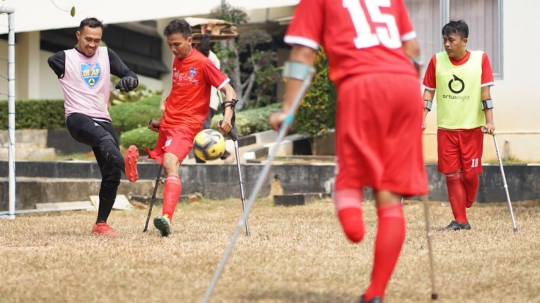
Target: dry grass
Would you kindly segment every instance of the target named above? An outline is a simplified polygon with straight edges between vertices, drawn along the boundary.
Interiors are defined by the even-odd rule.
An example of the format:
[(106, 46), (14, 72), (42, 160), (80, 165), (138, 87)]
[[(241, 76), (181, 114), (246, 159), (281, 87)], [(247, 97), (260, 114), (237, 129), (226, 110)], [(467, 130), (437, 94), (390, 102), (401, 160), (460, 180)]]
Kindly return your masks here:
[[(238, 200), (178, 206), (172, 236), (161, 239), (153, 226), (149, 234), (141, 233), (147, 210), (141, 209), (128, 212), (113, 212), (109, 222), (122, 236), (114, 239), (91, 235), (90, 230), (96, 212), (73, 212), (35, 216), (20, 216), (14, 221), (0, 220), (0, 302), (200, 302), (232, 233), (241, 208)], [(368, 285), (373, 255), (373, 242), (376, 223), (375, 209), (371, 202), (365, 205), (367, 237), (360, 245), (349, 244), (342, 233), (330, 202), (324, 201), (301, 207), (274, 207), (269, 201), (258, 201), (250, 215), (251, 237), (240, 236), (210, 302), (355, 302)], [(466, 232), (435, 232), (433, 237), (439, 302), (540, 302), (540, 207), (534, 205), (517, 205), (514, 210), (520, 233), (513, 234), (508, 208), (503, 204), (472, 207), (469, 217), (473, 230)], [(386, 302), (429, 302), (430, 291), (428, 257), (424, 232), (423, 204), (412, 202), (405, 205), (408, 229), (407, 239), (398, 265), (387, 290)], [(434, 228), (445, 226), (451, 219), (451, 211), (447, 204), (432, 203), (431, 210)]]

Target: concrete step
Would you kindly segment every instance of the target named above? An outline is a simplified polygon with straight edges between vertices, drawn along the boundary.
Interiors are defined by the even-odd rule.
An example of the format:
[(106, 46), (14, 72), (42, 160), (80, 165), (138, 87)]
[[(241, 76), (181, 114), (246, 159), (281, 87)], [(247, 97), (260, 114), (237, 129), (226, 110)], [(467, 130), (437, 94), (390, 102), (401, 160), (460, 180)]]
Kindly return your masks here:
[[(30, 148), (47, 148), (47, 142), (48, 130), (15, 130), (15, 141), (17, 148), (25, 149)], [(8, 131), (4, 130), (0, 132), (0, 147), (8, 147), (11, 141), (12, 143), (13, 139), (9, 138)]]
[[(17, 143), (15, 150), (15, 158), (18, 162), (18, 160), (36, 160), (51, 159), (55, 157), (56, 153), (55, 148), (32, 148), (22, 147)], [(7, 147), (0, 149), (0, 160), (8, 160), (10, 151)]]
[[(98, 195), (101, 182), (101, 179), (77, 179), (55, 178), (39, 178), (17, 177), (16, 182), (16, 197), (17, 209), (21, 210), (30, 209), (36, 209), (39, 205), (45, 203), (72, 202), (91, 201), (91, 196)], [(149, 180), (138, 180), (135, 184), (126, 180), (122, 180), (118, 189), (117, 195), (124, 195), (128, 197), (132, 195), (146, 195), (153, 192), (155, 181)], [(4, 179), (0, 180), (6, 186), (0, 186), (0, 197), (4, 197), (0, 202), (0, 211), (8, 211), (9, 191), (8, 180)], [(157, 196), (162, 196), (163, 190), (163, 186), (159, 186)]]
[(292, 194), (288, 194), (278, 195), (273, 195), (274, 205), (279, 206), (296, 206), (305, 205), (323, 199), (330, 198), (330, 194), (326, 193), (296, 193)]

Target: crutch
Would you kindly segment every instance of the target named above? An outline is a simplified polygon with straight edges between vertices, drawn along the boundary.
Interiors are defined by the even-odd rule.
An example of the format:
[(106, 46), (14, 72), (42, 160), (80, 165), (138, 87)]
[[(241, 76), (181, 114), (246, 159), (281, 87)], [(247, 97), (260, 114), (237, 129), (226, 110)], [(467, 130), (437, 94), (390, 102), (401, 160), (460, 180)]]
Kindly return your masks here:
[(156, 181), (152, 196), (148, 214), (145, 225), (142, 233), (147, 232), (148, 226), (152, 211), (153, 205), (155, 201), (156, 194), (159, 183), (162, 170), (162, 166), (160, 165), (156, 179)]
[(435, 279), (434, 259), (433, 252), (431, 237), (432, 237), (430, 220), (430, 216), (429, 203), (427, 195), (423, 195), (422, 198), (424, 206), (425, 222), (426, 233), (428, 249), (430, 265), (430, 269), (431, 287), (432, 292), (431, 296), (432, 300), (437, 300), (438, 294), (436, 290)]
[[(512, 204), (511, 202), (507, 184), (504, 170), (502, 161), (500, 155), (499, 149), (495, 133), (490, 134), (492, 135), (495, 147), (498, 160), (502, 176), (508, 204), (512, 221), (513, 227), (514, 232), (517, 233), (518, 231), (515, 220), (513, 210)], [(484, 133), (487, 133), (487, 129), (483, 128)]]
[[(231, 120), (233, 128), (231, 130), (228, 134), (234, 142), (235, 148), (236, 161), (239, 179), (241, 198), (243, 212), (244, 214), (246, 210), (245, 207), (245, 199), (243, 186), (243, 182), (241, 172), (239, 152), (238, 141), (237, 143), (238, 138), (237, 129), (236, 131), (235, 124), (235, 120), (236, 114), (234, 113), (232, 118)], [(247, 217), (246, 215), (245, 224), (246, 236), (250, 236), (249, 226), (248, 223)], [(219, 124), (221, 124), (221, 121), (219, 121)]]
[(270, 171), (270, 168), (278, 150), (277, 145), (282, 141), (286, 134), (294, 119), (294, 114), (305, 92), (309, 86), (315, 70), (313, 67), (305, 68), (308, 66), (298, 66), (295, 71), (292, 71), (296, 62), (287, 62), (284, 69), (283, 73), (285, 77), (294, 78), (303, 82), (293, 100), (286, 117), (281, 126), (273, 149), (271, 147), (271, 152), (267, 159), (267, 161), (259, 175), (252, 191), (249, 197), (247, 206), (244, 212), (240, 217), (238, 221), (234, 232), (230, 242), (222, 257), (217, 269), (203, 299), (202, 303), (207, 303), (216, 284), (223, 270), (238, 236), (243, 226), (247, 219), (250, 210), (253, 205), (258, 194)]

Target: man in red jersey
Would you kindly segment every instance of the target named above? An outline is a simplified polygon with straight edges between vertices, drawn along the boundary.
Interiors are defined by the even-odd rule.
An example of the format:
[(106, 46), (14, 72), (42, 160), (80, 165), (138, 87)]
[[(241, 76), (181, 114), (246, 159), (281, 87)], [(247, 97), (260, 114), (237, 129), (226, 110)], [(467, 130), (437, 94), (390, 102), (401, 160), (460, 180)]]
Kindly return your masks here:
[[(345, 234), (354, 243), (361, 242), (365, 233), (362, 206), (364, 185), (373, 188), (379, 218), (377, 235), (375, 241), (375, 256), (370, 285), (359, 302), (382, 302), (387, 284), (396, 265), (405, 236), (405, 221), (400, 201), (402, 197), (421, 195), (428, 193), (426, 174), (422, 154), (422, 108), (419, 79), (411, 58), (418, 58), (419, 52), (416, 36), (403, 0), (380, 1), (354, 0), (300, 0), (284, 40), (293, 46), (289, 60), (298, 66), (302, 65), (313, 66), (315, 50), (321, 45), (328, 54), (331, 80), (336, 84), (338, 94), (335, 144), (337, 160), (334, 198), (337, 214)], [(283, 122), (302, 82), (291, 78), (287, 82), (285, 101), (281, 111), (271, 115), (269, 119), (272, 127), (277, 130)]]
[(490, 87), (495, 84), (488, 56), (482, 51), (466, 51), (466, 45), (468, 41), (469, 27), (463, 20), (449, 22), (443, 27), (442, 32), (445, 50), (433, 56), (426, 70), (423, 84), (425, 88), (424, 94), (425, 112), (424, 118), (430, 110), (435, 94), (437, 95), (437, 111), (438, 171), (446, 175), (446, 180), (448, 196), (454, 217), (453, 221), (442, 230), (471, 230), (466, 213), (466, 208), (471, 207), (475, 199), (479, 184), (478, 174), (482, 172), (481, 160), (483, 149), (483, 128), (490, 134), (496, 129), (493, 123), (493, 104), (490, 93)]
[(149, 152), (149, 157), (155, 159), (163, 166), (166, 176), (163, 198), (163, 214), (154, 218), (154, 226), (160, 231), (162, 236), (168, 236), (171, 232), (171, 224), (174, 211), (181, 192), (181, 181), (178, 174), (180, 164), (192, 148), (195, 135), (200, 131), (203, 123), (208, 114), (209, 108), (211, 88), (213, 86), (223, 92), (226, 96), (224, 117), (220, 127), (223, 132), (227, 133), (232, 129), (231, 120), (234, 108), (236, 93), (229, 83), (229, 79), (205, 56), (192, 47), (192, 33), (190, 25), (183, 19), (175, 19), (168, 24), (164, 31), (169, 47), (175, 56), (173, 64), (172, 79), (172, 89), (166, 101), (164, 116), (159, 120), (151, 120), (148, 125), (150, 129), (159, 133), (155, 149)]

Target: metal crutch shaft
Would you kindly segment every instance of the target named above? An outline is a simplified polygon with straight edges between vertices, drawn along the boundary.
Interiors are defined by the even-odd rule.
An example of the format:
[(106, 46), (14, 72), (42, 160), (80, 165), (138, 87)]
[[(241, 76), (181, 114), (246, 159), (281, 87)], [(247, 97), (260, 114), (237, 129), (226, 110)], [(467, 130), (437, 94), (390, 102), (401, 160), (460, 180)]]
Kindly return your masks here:
[[(243, 182), (241, 174), (240, 158), (239, 155), (238, 144), (237, 140), (234, 140), (235, 147), (236, 161), (239, 179), (240, 190), (241, 194), (241, 198), (243, 213), (245, 213), (246, 212), (245, 201)], [(248, 222), (247, 216), (246, 215), (245, 224), (246, 236), (250, 236), (250, 232)]]
[[(240, 160), (238, 146), (238, 136), (237, 131), (235, 127), (235, 118), (236, 116), (234, 112), (232, 119), (231, 120), (233, 128), (230, 130), (228, 134), (234, 142), (235, 148), (235, 154), (238, 173), (239, 178), (239, 182), (241, 194), (242, 209), (244, 213), (245, 211), (245, 199), (243, 186), (243, 182), (241, 174)], [(246, 236), (250, 236), (248, 221), (246, 217), (245, 224)], [(218, 121), (219, 125), (221, 125), (221, 121)]]
[(157, 176), (155, 185), (152, 196), (148, 214), (145, 225), (143, 231), (143, 232), (147, 232), (148, 226), (152, 211), (153, 205), (154, 204), (158, 186), (162, 170), (162, 166), (160, 165)]
[(292, 103), (285, 120), (281, 125), (274, 148), (271, 148), (271, 152), (261, 172), (249, 197), (245, 211), (239, 219), (230, 242), (221, 260), (210, 284), (206, 292), (202, 302), (207, 303), (228, 259), (237, 238), (245, 222), (259, 192), (269, 173), (272, 162), (276, 155), (278, 149), (277, 145), (282, 141), (294, 119), (294, 115), (296, 108), (297, 108), (304, 93), (309, 86), (311, 81), (311, 78), (315, 70), (313, 69), (309, 78), (303, 80), (302, 84)]
[(436, 300), (438, 298), (438, 294), (436, 290), (434, 262), (433, 250), (432, 245), (431, 237), (432, 235), (431, 230), (430, 217), (429, 204), (428, 199), (426, 194), (422, 198), (424, 206), (425, 221), (426, 233), (428, 249), (430, 265), (430, 269), (431, 287), (432, 292), (431, 296), (432, 300)]
[(518, 231), (514, 216), (513, 209), (510, 198), (508, 187), (506, 180), (505, 174), (502, 161), (500, 155), (499, 149), (496, 137), (494, 133), (492, 134), (494, 142), (498, 160), (502, 176), (505, 191), (510, 212), (513, 226), (513, 230), (517, 233)]

